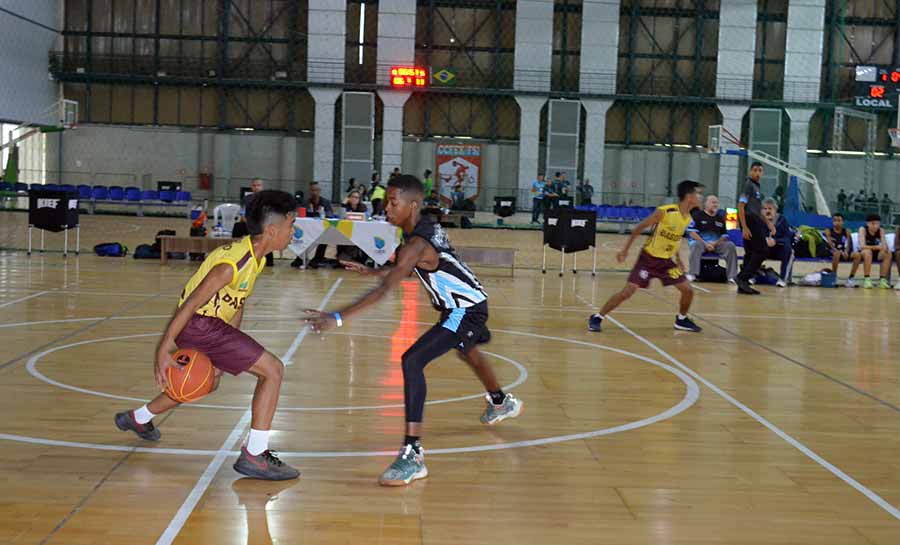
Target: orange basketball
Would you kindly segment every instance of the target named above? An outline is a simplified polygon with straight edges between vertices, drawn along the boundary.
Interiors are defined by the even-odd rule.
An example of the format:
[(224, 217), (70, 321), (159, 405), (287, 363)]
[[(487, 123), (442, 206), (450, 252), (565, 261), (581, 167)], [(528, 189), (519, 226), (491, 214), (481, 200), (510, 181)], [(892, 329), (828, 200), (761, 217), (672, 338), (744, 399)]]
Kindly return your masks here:
[(179, 349), (171, 356), (179, 366), (167, 369), (167, 383), (166, 394), (174, 400), (183, 403), (195, 401), (207, 395), (212, 389), (214, 382), (214, 370), (210, 360), (204, 353), (194, 349)]

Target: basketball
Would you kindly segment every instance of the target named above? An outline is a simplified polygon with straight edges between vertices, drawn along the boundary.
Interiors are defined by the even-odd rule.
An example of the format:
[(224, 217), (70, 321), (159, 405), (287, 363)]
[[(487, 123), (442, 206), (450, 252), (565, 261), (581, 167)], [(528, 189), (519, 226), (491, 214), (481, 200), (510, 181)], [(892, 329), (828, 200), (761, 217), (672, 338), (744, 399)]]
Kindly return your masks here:
[(212, 389), (214, 382), (214, 370), (210, 360), (204, 353), (194, 349), (179, 349), (172, 356), (179, 367), (167, 369), (167, 381), (166, 394), (174, 400), (182, 403), (193, 402), (207, 395)]

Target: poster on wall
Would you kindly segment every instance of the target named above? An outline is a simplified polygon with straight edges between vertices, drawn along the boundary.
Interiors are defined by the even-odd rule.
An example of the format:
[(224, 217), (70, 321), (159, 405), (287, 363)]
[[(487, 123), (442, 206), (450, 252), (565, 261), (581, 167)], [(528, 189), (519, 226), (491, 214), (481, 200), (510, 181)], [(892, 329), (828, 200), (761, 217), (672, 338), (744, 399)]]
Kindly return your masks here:
[(477, 144), (447, 144), (437, 144), (436, 151), (437, 178), (436, 184), (443, 204), (457, 208), (464, 208), (456, 204), (462, 201), (474, 201), (480, 193), (481, 146)]

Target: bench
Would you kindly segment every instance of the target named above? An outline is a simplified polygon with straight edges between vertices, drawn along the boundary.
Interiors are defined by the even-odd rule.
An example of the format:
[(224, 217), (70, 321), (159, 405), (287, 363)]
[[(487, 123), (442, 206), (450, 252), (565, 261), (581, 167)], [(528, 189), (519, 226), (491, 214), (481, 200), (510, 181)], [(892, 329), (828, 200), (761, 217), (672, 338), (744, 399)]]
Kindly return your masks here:
[(81, 199), (81, 202), (88, 205), (88, 213), (94, 215), (99, 204), (101, 206), (107, 205), (126, 208), (133, 207), (137, 207), (136, 215), (140, 217), (144, 216), (144, 208), (147, 207), (153, 208), (157, 207), (162, 208), (180, 208), (184, 209), (187, 216), (190, 217), (191, 207), (191, 203), (186, 201), (173, 202), (157, 201), (140, 201), (110, 200)]
[(461, 218), (466, 217), (472, 220), (475, 216), (475, 211), (452, 210), (449, 214), (443, 215), (439, 218), (439, 222), (442, 227), (461, 227)]
[(240, 239), (225, 237), (221, 238), (207, 237), (190, 237), (168, 236), (163, 235), (158, 237), (160, 240), (160, 261), (162, 265), (166, 265), (168, 260), (168, 253), (173, 252), (194, 253), (207, 253), (218, 247), (229, 244)]
[(509, 268), (514, 277), (515, 260), (517, 249), (511, 248), (466, 247), (456, 247), (457, 254), (462, 261), (469, 265), (481, 266), (491, 268)]

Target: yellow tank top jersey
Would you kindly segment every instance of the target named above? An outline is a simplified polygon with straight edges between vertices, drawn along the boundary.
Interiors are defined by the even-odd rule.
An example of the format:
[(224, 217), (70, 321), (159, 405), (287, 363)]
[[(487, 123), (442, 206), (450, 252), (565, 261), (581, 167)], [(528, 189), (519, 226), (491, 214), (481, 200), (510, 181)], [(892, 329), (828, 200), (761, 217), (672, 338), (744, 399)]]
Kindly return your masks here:
[(245, 301), (252, 291), (257, 275), (265, 268), (265, 260), (258, 262), (254, 254), (250, 237), (248, 236), (234, 243), (219, 247), (209, 253), (199, 268), (187, 283), (182, 293), (179, 303), (179, 308), (215, 266), (222, 264), (232, 265), (234, 275), (232, 282), (221, 289), (207, 302), (195, 312), (199, 315), (218, 318), (229, 324), (242, 307)]
[(691, 216), (683, 216), (677, 204), (662, 205), (656, 209), (663, 212), (662, 218), (644, 245), (643, 250), (651, 256), (664, 259), (670, 259), (677, 253), (680, 243), (688, 226), (693, 221)]

